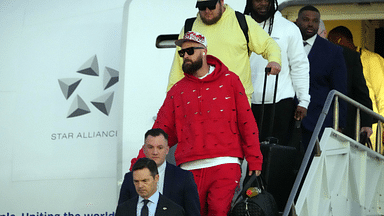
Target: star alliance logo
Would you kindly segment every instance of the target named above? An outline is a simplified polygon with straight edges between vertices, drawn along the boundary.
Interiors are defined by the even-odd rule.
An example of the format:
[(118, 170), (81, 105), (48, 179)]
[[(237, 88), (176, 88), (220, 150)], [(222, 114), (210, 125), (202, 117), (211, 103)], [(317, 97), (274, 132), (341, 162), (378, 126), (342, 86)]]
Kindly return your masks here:
[[(77, 94), (74, 99), (69, 109), (68, 113), (67, 118), (78, 117), (87, 114), (91, 112), (87, 104), (79, 94)], [(99, 111), (108, 116), (111, 110), (114, 94), (114, 92), (110, 92), (102, 95), (89, 102), (96, 107)], [(83, 79), (79, 78), (64, 78), (62, 79), (58, 79), (59, 85), (64, 96), (67, 101), (78, 87)], [(95, 55), (83, 64), (77, 72), (78, 73), (88, 76), (99, 76), (99, 69), (98, 65), (97, 56)], [(119, 73), (118, 71), (108, 67), (105, 67), (103, 82), (104, 91), (117, 83), (119, 79)]]

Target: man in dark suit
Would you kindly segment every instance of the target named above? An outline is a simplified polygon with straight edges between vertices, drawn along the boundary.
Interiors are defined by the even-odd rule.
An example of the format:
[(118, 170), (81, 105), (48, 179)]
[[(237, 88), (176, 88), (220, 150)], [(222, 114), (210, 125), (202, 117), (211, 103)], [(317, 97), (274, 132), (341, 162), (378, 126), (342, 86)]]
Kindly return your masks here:
[[(307, 117), (302, 120), (303, 140), (304, 147), (307, 148), (311, 137), (329, 92), (334, 89), (346, 95), (347, 95), (347, 71), (341, 47), (335, 45), (317, 35), (320, 21), (320, 12), (314, 7), (309, 5), (300, 9), (296, 23), (300, 29), (304, 43), (304, 49), (306, 50), (310, 64), (310, 91), (311, 101), (308, 108)], [(346, 103), (340, 100), (340, 121), (339, 123), (341, 128), (345, 127), (346, 123), (344, 118), (346, 115)], [(333, 108), (328, 114), (322, 127), (333, 127)]]
[[(200, 203), (196, 184), (194, 180), (193, 174), (189, 171), (184, 170), (171, 164), (166, 162), (166, 156), (169, 152), (168, 139), (168, 135), (161, 129), (151, 129), (146, 132), (145, 137), (145, 142), (143, 148), (146, 157), (155, 161), (158, 167), (159, 173), (159, 178), (158, 191), (163, 195), (184, 208), (187, 216), (191, 216), (200, 215)], [(133, 177), (133, 172), (125, 173), (124, 181), (121, 188), (120, 195), (118, 203), (120, 204), (138, 195), (137, 194), (134, 184)]]
[[(347, 66), (348, 76), (348, 96), (354, 100), (360, 103), (370, 109), (372, 109), (372, 102), (369, 96), (369, 92), (363, 72), (363, 68), (360, 57), (360, 53), (356, 52), (356, 48), (353, 43), (353, 40), (345, 40), (344, 34), (348, 34), (352, 35), (349, 30), (342, 26), (340, 26), (333, 29), (329, 32), (328, 39), (331, 42), (342, 46), (345, 60)], [(347, 122), (347, 126), (343, 132), (350, 137), (354, 139), (356, 138), (355, 124), (356, 120), (356, 108), (352, 106), (348, 106)], [(371, 116), (370, 116), (364, 112), (361, 112), (361, 130), (358, 132), (366, 132), (368, 138), (372, 133), (372, 124), (373, 120)]]
[(156, 163), (152, 160), (148, 158), (141, 158), (134, 164), (133, 169), (133, 180), (136, 191), (139, 195), (123, 203), (118, 205), (116, 212), (116, 216), (134, 216), (138, 215), (143, 216), (153, 215), (158, 216), (176, 216), (185, 215), (183, 208), (159, 193), (157, 189), (157, 184), (159, 180), (159, 176)]

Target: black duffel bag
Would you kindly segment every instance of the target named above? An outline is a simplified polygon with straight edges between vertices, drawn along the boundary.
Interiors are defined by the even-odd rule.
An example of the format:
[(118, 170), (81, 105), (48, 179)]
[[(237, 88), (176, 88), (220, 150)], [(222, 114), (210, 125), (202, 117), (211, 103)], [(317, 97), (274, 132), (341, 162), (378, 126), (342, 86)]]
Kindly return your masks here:
[[(260, 176), (256, 176), (254, 173), (252, 176), (244, 186), (242, 191), (235, 200), (234, 204), (229, 213), (229, 216), (279, 216), (277, 205), (272, 195), (265, 190), (263, 180)], [(251, 191), (247, 191), (255, 180), (257, 181), (258, 194), (253, 197)]]

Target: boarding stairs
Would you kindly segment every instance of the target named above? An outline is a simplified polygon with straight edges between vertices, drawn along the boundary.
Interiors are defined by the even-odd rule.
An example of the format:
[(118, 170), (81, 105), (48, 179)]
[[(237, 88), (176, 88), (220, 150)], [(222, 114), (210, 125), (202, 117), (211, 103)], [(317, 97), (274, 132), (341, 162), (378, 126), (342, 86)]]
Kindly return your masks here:
[[(361, 111), (365, 112), (374, 117), (379, 122), (377, 132), (376, 143), (382, 143), (382, 138), (380, 135), (382, 130), (381, 126), (384, 121), (384, 117), (376, 113), (337, 91), (333, 89), (328, 96), (306, 152), (295, 182), (283, 213), (284, 216), (292, 215), (305, 216), (353, 216), (384, 215), (384, 157), (381, 153), (381, 145), (376, 145), (376, 149), (371, 149), (359, 143), (359, 137), (357, 133), (355, 140), (350, 138), (334, 129), (338, 127), (338, 108), (340, 99), (357, 107), (356, 127), (360, 128), (359, 116)], [(326, 128), (319, 142), (319, 135), (325, 118), (333, 103), (334, 111), (334, 128)], [(307, 174), (304, 180), (305, 170), (309, 163), (313, 148), (316, 154), (311, 163)], [(301, 189), (298, 188), (302, 185)]]

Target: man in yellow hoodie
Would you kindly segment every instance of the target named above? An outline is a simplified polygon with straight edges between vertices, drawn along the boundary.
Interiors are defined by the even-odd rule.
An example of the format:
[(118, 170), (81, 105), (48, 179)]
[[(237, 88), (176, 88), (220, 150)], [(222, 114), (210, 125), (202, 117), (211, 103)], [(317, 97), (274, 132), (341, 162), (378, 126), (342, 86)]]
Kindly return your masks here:
[[(274, 75), (279, 73), (281, 68), (280, 49), (277, 43), (248, 15), (245, 16), (248, 27), (249, 42), (248, 45), (244, 34), (240, 27), (234, 11), (229, 5), (224, 4), (224, 0), (197, 0), (196, 8), (200, 9), (194, 22), (191, 30), (204, 34), (209, 45), (208, 54), (216, 57), (222, 61), (229, 69), (239, 76), (249, 100), (253, 92), (253, 87), (251, 77), (251, 73), (248, 50), (262, 55), (269, 62), (267, 66), (272, 69), (270, 74)], [(168, 90), (177, 82), (183, 78), (184, 74), (182, 68), (182, 60), (178, 54), (179, 47), (177, 48), (169, 78)], [(184, 34), (184, 27), (179, 35), (179, 39), (183, 38)]]
[[(330, 41), (357, 51), (361, 53), (361, 56), (360, 56), (363, 67), (363, 71), (367, 86), (369, 90), (369, 95), (372, 101), (372, 105), (373, 111), (384, 117), (384, 84), (383, 86), (384, 78), (384, 59), (380, 55), (370, 51), (356, 47), (353, 42), (353, 38), (352, 34), (349, 29), (343, 26), (338, 26), (330, 31), (328, 37)], [(376, 136), (377, 124), (373, 124), (372, 127), (373, 131), (371, 139), (374, 149), (376, 148)], [(382, 148), (382, 154), (383, 152), (383, 147)], [(381, 142), (381, 147), (383, 144)]]

